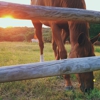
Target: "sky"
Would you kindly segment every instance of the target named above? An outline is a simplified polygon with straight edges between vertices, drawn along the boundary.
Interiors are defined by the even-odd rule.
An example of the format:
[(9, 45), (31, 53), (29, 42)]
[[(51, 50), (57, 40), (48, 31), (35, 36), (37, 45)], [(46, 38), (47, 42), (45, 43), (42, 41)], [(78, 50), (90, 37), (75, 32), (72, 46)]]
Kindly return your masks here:
[[(3, 28), (13, 26), (13, 27), (20, 26), (24, 27), (24, 26), (28, 27), (32, 27), (33, 26), (31, 21), (29, 20), (21, 20), (9, 18), (4, 18), (6, 19), (0, 18), (0, 27), (5, 27)], [(87, 10), (91, 10), (100, 11), (100, 0), (85, 0), (87, 8)], [(0, 0), (0, 1), (4, 1), (9, 2), (23, 4), (28, 4), (29, 5), (30, 4), (30, 0)], [(24, 1), (24, 2), (23, 3), (23, 1)]]

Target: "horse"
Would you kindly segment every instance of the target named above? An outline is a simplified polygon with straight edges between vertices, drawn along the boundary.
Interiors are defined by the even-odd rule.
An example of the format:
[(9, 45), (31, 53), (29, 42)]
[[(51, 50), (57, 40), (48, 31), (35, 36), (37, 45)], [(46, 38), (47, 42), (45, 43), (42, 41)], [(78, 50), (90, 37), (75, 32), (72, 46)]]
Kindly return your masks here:
[[(66, 59), (67, 57), (67, 52), (64, 46), (64, 44), (63, 40), (61, 36), (62, 31), (66, 34), (66, 38), (70, 35), (71, 50), (69, 56), (69, 58), (75, 58), (84, 57), (95, 56), (94, 51), (94, 50), (91, 40), (90, 42), (89, 34), (88, 29), (89, 31), (89, 26), (87, 22), (75, 21), (58, 22), (48, 21), (49, 22), (41, 21), (39, 20), (35, 22), (36, 21), (32, 20), (35, 30), (35, 34), (36, 34), (39, 41), (39, 44), (42, 57), (43, 55), (43, 48), (44, 46), (42, 38), (42, 24), (46, 25), (50, 27), (52, 31), (52, 35), (53, 41), (52, 43), (54, 52), (56, 57), (58, 53), (58, 57), (55, 59)], [(48, 6), (59, 7), (73, 8), (86, 9), (86, 5), (84, 0), (31, 0), (31, 4), (34, 5)], [(78, 79), (80, 86), (81, 91), (84, 92), (90, 91), (90, 90), (94, 88), (94, 84), (93, 79), (94, 79), (93, 72), (89, 72), (85, 73), (79, 73), (76, 75)], [(66, 86), (66, 90), (73, 89), (73, 86), (70, 79), (70, 75), (64, 75), (65, 83)]]

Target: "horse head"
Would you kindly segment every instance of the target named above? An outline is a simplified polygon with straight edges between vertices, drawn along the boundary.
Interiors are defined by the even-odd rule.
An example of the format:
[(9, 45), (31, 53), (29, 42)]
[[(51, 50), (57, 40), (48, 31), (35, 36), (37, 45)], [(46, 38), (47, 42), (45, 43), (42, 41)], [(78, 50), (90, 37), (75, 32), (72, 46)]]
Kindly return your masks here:
[[(94, 42), (98, 39), (97, 37), (96, 37), (91, 40), (87, 37), (89, 36), (87, 36), (83, 33), (82, 33), (80, 34), (79, 35), (77, 41), (77, 43), (73, 46), (69, 55), (70, 58), (74, 58), (85, 57), (95, 56), (94, 52), (93, 43)], [(81, 91), (84, 92), (88, 92), (94, 88), (94, 83), (93, 78), (94, 80), (93, 72), (87, 72), (83, 73), (79, 73), (76, 75), (79, 82)], [(94, 39), (95, 41), (93, 41)]]

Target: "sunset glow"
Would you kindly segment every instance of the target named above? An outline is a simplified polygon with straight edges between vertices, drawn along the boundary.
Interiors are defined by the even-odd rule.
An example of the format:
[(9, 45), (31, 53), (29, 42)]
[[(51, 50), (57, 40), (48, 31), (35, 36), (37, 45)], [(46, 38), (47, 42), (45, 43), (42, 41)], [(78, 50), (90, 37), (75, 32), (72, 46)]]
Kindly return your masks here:
[(7, 16), (2, 16), (4, 17), (0, 19), (2, 19), (2, 27), (4, 28), (9, 27), (13, 27), (14, 25), (15, 18), (14, 20), (13, 16), (9, 15), (5, 15)]
[(12, 19), (13, 19), (13, 16), (9, 15), (2, 17), (5, 19), (9, 19), (7, 20)]
[(0, 27), (6, 28), (9, 27), (13, 27), (26, 26), (32, 27), (32, 25), (31, 21), (27, 20), (24, 20), (14, 19), (13, 16), (9, 15), (5, 16), (4, 15), (1, 19), (0, 17)]

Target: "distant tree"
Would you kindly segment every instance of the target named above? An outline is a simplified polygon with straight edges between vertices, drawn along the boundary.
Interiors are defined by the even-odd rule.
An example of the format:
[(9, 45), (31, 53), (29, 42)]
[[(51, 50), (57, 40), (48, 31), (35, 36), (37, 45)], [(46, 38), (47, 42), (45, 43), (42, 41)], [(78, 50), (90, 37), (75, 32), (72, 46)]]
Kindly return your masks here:
[(25, 36), (25, 41), (32, 41), (30, 40), (34, 37), (34, 33), (29, 31), (29, 33), (28, 31), (26, 35)]
[(23, 27), (11, 27), (7, 28), (0, 28), (0, 41), (28, 41), (32, 39), (33, 38), (33, 34), (34, 34), (33, 28)]
[[(90, 37), (91, 38), (92, 38), (98, 34), (99, 32), (100, 34), (100, 24), (90, 23), (90, 27), (89, 31), (90, 35), (89, 33)], [(99, 38), (99, 40), (100, 40), (100, 39)]]

